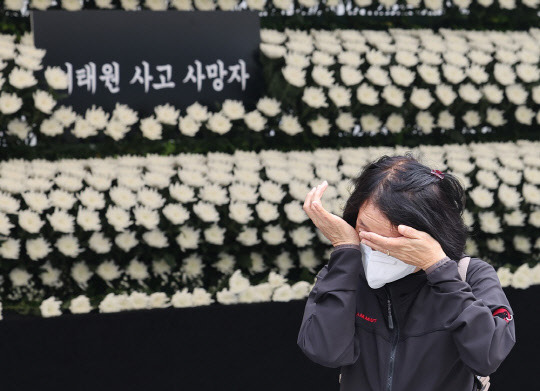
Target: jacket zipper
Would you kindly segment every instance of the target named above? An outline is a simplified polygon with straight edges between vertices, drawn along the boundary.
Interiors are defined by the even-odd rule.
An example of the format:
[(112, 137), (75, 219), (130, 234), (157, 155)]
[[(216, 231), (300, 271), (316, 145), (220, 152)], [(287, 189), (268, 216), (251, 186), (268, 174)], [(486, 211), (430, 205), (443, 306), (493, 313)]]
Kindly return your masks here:
[[(396, 348), (397, 348), (397, 343), (399, 336), (399, 330), (397, 321), (396, 320), (395, 325), (394, 339), (392, 344), (392, 348), (389, 360), (389, 365), (386, 390), (391, 391), (392, 387), (392, 381), (394, 365)], [(391, 296), (389, 291), (385, 285), (385, 288), (388, 296), (387, 300), (388, 316), (388, 325), (390, 329), (394, 329), (394, 320), (392, 314)]]

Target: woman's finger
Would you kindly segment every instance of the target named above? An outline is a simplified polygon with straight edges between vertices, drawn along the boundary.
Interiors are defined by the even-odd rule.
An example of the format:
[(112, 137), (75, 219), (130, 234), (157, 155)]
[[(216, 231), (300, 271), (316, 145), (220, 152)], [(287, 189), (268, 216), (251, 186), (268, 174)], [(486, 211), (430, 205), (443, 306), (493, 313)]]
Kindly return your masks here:
[(374, 250), (386, 253), (386, 251), (382, 249), (382, 247), (375, 243), (367, 239), (363, 239), (362, 238), (361, 243), (366, 245), (373, 249)]
[(390, 251), (399, 249), (399, 248), (403, 247), (404, 243), (403, 241), (403, 237), (386, 237), (373, 232), (362, 231), (360, 234), (360, 238), (364, 238), (377, 245), (386, 249), (389, 249)]
[(398, 226), (398, 232), (402, 235), (409, 238), (416, 239), (421, 239), (423, 231), (421, 231), (417, 230), (412, 227), (401, 224), (401, 225)]
[(304, 211), (308, 212), (307, 211), (311, 206), (311, 202), (312, 196), (316, 189), (316, 187), (313, 187), (308, 193), (306, 196), (305, 201), (303, 207)]
[(325, 180), (322, 184), (318, 185), (312, 199), (312, 206), (314, 202), (318, 202), (321, 206), (322, 204), (321, 198), (322, 194), (326, 188), (328, 183)]

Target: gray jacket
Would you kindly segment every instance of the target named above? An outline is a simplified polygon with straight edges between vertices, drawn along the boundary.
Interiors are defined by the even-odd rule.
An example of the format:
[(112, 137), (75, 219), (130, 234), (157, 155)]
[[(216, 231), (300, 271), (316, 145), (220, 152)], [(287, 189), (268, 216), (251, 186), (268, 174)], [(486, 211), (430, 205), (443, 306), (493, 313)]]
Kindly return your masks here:
[(327, 367), (340, 368), (340, 391), (468, 391), (476, 389), (474, 375), (487, 376), (495, 371), (510, 352), (516, 342), (513, 312), (501, 286), (495, 270), (490, 264), (478, 258), (471, 257), (466, 282), (461, 280), (456, 262), (446, 257), (424, 271), (423, 269), (373, 290), (367, 283), (361, 257), (360, 245), (339, 245), (332, 251), (328, 263), (319, 271), (315, 284), (308, 297), (297, 341), (298, 346), (310, 360)]

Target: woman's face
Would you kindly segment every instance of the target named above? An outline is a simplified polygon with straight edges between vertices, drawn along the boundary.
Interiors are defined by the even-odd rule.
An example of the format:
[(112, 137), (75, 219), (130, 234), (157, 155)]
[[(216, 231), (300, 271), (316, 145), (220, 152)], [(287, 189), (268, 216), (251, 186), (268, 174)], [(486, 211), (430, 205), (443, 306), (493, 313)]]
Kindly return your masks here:
[[(371, 202), (367, 201), (360, 209), (356, 221), (356, 230), (357, 232), (361, 230), (366, 231), (373, 232), (379, 235), (387, 237), (397, 237), (402, 236), (399, 232), (382, 213), (381, 211), (374, 206)], [(414, 272), (420, 271), (420, 267), (417, 267)]]
[(369, 200), (362, 205), (359, 211), (356, 222), (356, 230), (357, 232), (361, 230), (366, 231), (373, 232), (382, 236), (389, 237), (397, 237), (401, 236), (396, 227), (393, 227), (389, 220), (383, 215), (381, 211), (374, 206)]

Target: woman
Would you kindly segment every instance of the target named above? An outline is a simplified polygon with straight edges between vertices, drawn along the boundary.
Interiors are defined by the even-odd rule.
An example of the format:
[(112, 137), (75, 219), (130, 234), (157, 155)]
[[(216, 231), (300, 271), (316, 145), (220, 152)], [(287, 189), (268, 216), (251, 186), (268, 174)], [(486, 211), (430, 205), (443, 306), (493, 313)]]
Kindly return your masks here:
[(327, 264), (319, 272), (314, 286), (308, 297), (297, 342), (304, 354), (315, 362), (328, 367), (340, 367), (340, 391), (468, 391), (477, 389), (476, 375), (487, 376), (495, 371), (516, 343), (513, 312), (492, 266), (478, 258), (471, 258), (465, 282), (459, 276), (457, 263), (462, 257), (468, 231), (461, 218), (465, 201), (464, 190), (455, 176), (428, 168), (409, 154), (405, 156), (384, 156), (366, 166), (355, 182), (355, 187), (345, 206), (343, 219), (326, 211), (321, 204), (321, 197), (327, 185), (326, 181), (310, 191), (305, 200), (304, 209), (313, 222), (332, 243), (334, 247)]

